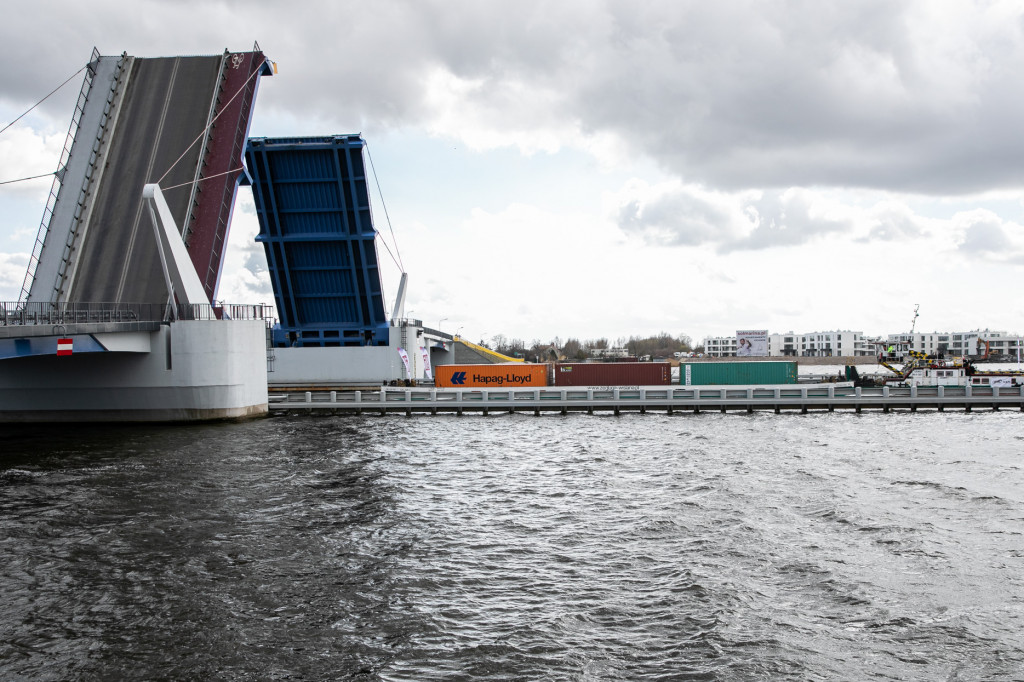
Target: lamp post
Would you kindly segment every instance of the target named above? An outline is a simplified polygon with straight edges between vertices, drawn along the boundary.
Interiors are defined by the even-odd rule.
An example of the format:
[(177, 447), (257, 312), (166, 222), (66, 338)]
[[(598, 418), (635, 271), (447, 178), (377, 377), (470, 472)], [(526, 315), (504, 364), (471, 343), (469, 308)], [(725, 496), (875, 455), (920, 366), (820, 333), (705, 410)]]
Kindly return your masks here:
[(439, 321), (438, 325), (438, 329), (440, 332), (442, 323), (448, 319), (450, 318), (441, 318)]

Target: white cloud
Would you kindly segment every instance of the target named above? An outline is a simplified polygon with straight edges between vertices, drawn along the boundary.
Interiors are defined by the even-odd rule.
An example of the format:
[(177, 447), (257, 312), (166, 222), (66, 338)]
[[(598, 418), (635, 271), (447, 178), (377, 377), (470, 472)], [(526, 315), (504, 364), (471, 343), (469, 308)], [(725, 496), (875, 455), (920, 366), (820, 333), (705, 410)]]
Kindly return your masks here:
[[(856, 197), (824, 191), (797, 188), (775, 191), (724, 193), (673, 181), (652, 186), (635, 179), (614, 196), (610, 211), (619, 227), (626, 235), (638, 235), (649, 245), (663, 247), (709, 246), (724, 254), (744, 250), (779, 249), (817, 242), (839, 244), (849, 241), (888, 247), (886, 243), (915, 244), (934, 255), (958, 250), (966, 256), (998, 256), (1009, 263), (1023, 254), (1021, 225), (986, 209), (952, 212), (944, 218), (916, 214), (910, 203), (922, 203), (918, 197), (861, 193)], [(942, 201), (924, 202), (932, 211), (941, 210)], [(873, 204), (863, 202), (874, 197)]]
[(916, 215), (908, 205), (893, 199), (883, 199), (874, 206), (869, 213), (868, 222), (870, 226), (868, 234), (858, 240), (867, 243), (881, 243), (921, 238), (926, 234), (926, 220)]
[(30, 254), (24, 253), (0, 253), (0, 301), (13, 302), (19, 299)]
[(1024, 228), (1019, 224), (1006, 221), (990, 211), (980, 209), (974, 211), (959, 213), (952, 220), (958, 234), (957, 247), (959, 253), (968, 258), (973, 258), (996, 263), (1011, 263), (1024, 264)]
[(17, 196), (36, 200), (44, 204), (53, 180), (52, 174), (57, 168), (66, 134), (42, 134), (30, 128), (22, 127), (13, 127), (0, 136), (0, 182), (9, 182), (41, 175), (46, 176), (36, 180), (0, 185), (0, 198), (7, 196)]
[(868, 211), (844, 203), (822, 192), (796, 188), (780, 191), (774, 190), (727, 193), (670, 181), (653, 187), (634, 179), (617, 196), (618, 204), (613, 208), (618, 226), (627, 234), (638, 234), (652, 246), (713, 246), (721, 253), (790, 247), (838, 236), (855, 236), (860, 229), (859, 223), (874, 224), (874, 232), (887, 236), (901, 234), (909, 228), (901, 223), (898, 231), (893, 227), (895, 206), (891, 204)]
[[(517, 202), (496, 213), (476, 209), (442, 245), (434, 244), (430, 227), (413, 235), (403, 234), (402, 254), (410, 276), (409, 308), (431, 325), (443, 317), (449, 318), (444, 327), (454, 330), (461, 326), (470, 338), (497, 333), (531, 338), (545, 329), (561, 330), (562, 335), (585, 334), (585, 330), (606, 328), (608, 316), (628, 312), (609, 309), (609, 304), (625, 293), (632, 299), (632, 287), (624, 287), (617, 274), (651, 264), (643, 248), (628, 244), (609, 221), (584, 213), (557, 213)], [(631, 302), (629, 314), (636, 314), (637, 307)]]
[(228, 303), (262, 303), (274, 306), (274, 297), (270, 281), (266, 257), (263, 245), (254, 241), (259, 232), (259, 225), (251, 192), (244, 187), (239, 193), (233, 215), (217, 296), (219, 300)]
[[(426, 127), (434, 135), (460, 139), (473, 150), (479, 151), (512, 146), (527, 154), (539, 152), (557, 152), (565, 141), (572, 137), (572, 127), (566, 126), (560, 131), (555, 121), (545, 120), (544, 112), (550, 111), (543, 100), (558, 97), (556, 93), (538, 91), (521, 82), (505, 81), (496, 86), (488, 84), (482, 78), (472, 81), (460, 78), (444, 69), (436, 69), (427, 76), (425, 107), (432, 117)], [(481, 93), (487, 93), (488, 97), (481, 101)]]
[(763, 195), (760, 191), (735, 194), (711, 191), (695, 185), (686, 185), (677, 181), (670, 181), (651, 186), (638, 178), (628, 183), (618, 195), (617, 204), (613, 209), (618, 226), (626, 233), (640, 234), (649, 244), (664, 246), (696, 246), (704, 244), (724, 245), (748, 236), (757, 225), (759, 218), (750, 205)]
[(796, 188), (791, 188), (783, 192), (766, 192), (757, 202), (752, 202), (747, 208), (755, 218), (756, 227), (746, 238), (723, 246), (723, 250), (760, 249), (799, 245), (815, 239), (821, 239), (835, 233), (849, 233), (853, 226), (845, 214), (849, 212), (818, 199), (817, 195), (813, 192)]

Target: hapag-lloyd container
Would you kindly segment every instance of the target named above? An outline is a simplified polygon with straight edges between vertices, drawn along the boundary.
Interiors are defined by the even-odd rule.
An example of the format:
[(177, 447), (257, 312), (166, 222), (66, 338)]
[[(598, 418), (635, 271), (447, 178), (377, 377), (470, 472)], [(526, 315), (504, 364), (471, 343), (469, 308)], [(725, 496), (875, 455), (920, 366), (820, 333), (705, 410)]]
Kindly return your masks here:
[(447, 388), (534, 388), (547, 386), (547, 364), (510, 363), (508, 364), (461, 365), (439, 365), (434, 368), (435, 386)]
[(559, 363), (554, 366), (554, 386), (641, 386), (668, 385), (671, 381), (671, 365), (663, 362), (615, 362), (613, 363)]
[(680, 383), (684, 385), (758, 385), (793, 384), (798, 382), (798, 370), (797, 363), (792, 361), (776, 361), (730, 362), (719, 362), (683, 363), (680, 368)]

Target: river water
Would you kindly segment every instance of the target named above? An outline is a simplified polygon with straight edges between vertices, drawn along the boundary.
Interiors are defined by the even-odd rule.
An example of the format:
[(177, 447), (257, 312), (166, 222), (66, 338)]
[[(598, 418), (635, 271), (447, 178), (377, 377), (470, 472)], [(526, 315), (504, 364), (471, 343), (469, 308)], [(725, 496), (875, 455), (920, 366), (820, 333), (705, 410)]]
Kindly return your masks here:
[(202, 679), (207, 680), (1024, 680), (1024, 415), (1013, 411), (949, 413), (529, 415), (276, 417), (239, 424), (166, 427), (0, 428), (0, 680)]

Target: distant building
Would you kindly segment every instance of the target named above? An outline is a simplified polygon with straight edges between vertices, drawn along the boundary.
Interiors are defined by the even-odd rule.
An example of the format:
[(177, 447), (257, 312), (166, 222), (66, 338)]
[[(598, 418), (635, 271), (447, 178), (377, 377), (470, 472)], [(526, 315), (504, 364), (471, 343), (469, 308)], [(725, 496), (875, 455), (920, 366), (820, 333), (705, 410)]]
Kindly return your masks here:
[[(875, 354), (875, 348), (861, 331), (838, 330), (836, 331), (822, 331), (800, 334), (791, 332), (783, 333), (773, 333), (768, 335), (768, 355), (774, 357), (824, 357), (847, 356), (866, 356)], [(732, 357), (737, 355), (737, 339), (734, 335), (725, 337), (706, 337), (703, 341), (705, 353), (714, 357)]]
[[(987, 353), (991, 357), (1016, 359), (1019, 353), (1024, 356), (1024, 336), (986, 329), (956, 332), (923, 332), (891, 334), (876, 338), (866, 337), (862, 332), (845, 330), (825, 331), (798, 334), (793, 332), (768, 334), (769, 357), (812, 357), (871, 356), (878, 353), (879, 347), (894, 343), (907, 344), (910, 350), (932, 355), (967, 356), (978, 356)], [(733, 336), (705, 337), (702, 343), (707, 355), (715, 357), (733, 357), (737, 355), (737, 338)]]
[(774, 356), (784, 356), (791, 357), (800, 355), (801, 345), (801, 336), (791, 331), (784, 334), (769, 334), (769, 355)]
[(629, 351), (625, 348), (595, 348), (589, 350), (590, 356), (594, 358), (625, 358), (629, 356)]
[(769, 353), (773, 356), (818, 357), (853, 356), (866, 356), (875, 354), (875, 349), (861, 331), (836, 330), (834, 331), (818, 331), (801, 334), (788, 333), (784, 334), (773, 334), (769, 336)]
[(1024, 348), (1024, 336), (1010, 334), (1004, 331), (993, 331), (988, 329), (956, 332), (922, 332), (895, 334), (888, 334), (887, 342), (908, 344), (910, 350), (932, 355), (972, 356), (985, 354), (987, 341), (989, 355), (1017, 357), (1018, 349)]
[(737, 346), (737, 337), (734, 335), (726, 337), (705, 337), (702, 342), (705, 354), (714, 357), (731, 357), (736, 356)]

